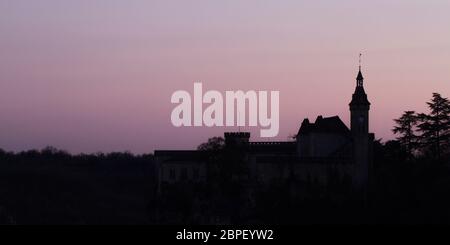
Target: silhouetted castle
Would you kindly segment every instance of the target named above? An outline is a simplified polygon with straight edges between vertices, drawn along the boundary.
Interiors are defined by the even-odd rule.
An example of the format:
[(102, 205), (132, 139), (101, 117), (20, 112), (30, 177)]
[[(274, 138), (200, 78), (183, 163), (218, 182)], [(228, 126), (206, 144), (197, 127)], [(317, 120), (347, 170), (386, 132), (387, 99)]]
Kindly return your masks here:
[[(243, 151), (250, 171), (250, 177), (259, 183), (264, 183), (291, 178), (308, 181), (314, 181), (326, 184), (331, 175), (342, 179), (348, 178), (355, 187), (364, 189), (368, 183), (373, 158), (372, 154), (373, 148), (374, 134), (369, 133), (369, 115), (370, 103), (367, 98), (363, 85), (363, 78), (360, 67), (356, 80), (356, 88), (349, 105), (351, 113), (351, 124), (349, 129), (338, 116), (325, 118), (319, 115), (313, 124), (307, 118), (302, 122), (295, 141), (279, 142), (249, 142), (250, 134), (246, 132), (232, 133), (225, 133), (225, 147), (234, 147)], [(155, 155), (158, 174), (158, 183), (160, 187), (166, 184), (172, 184), (182, 182), (188, 182), (201, 183), (207, 181), (208, 173), (209, 156), (207, 152), (201, 151), (170, 151), (156, 150)]]

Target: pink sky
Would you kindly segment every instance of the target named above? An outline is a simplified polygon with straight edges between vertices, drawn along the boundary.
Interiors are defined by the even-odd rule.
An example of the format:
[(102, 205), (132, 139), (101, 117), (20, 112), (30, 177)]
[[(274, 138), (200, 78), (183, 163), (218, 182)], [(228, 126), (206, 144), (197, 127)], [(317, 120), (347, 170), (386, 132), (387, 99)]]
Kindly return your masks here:
[[(348, 104), (354, 89), (358, 63), (358, 53), (363, 52), (363, 71), (366, 91), (372, 104), (370, 128), (377, 138), (392, 139), (392, 119), (397, 117), (405, 110), (426, 111), (425, 103), (435, 91), (450, 97), (450, 1), (387, 1), (264, 1), (260, 0), (184, 1), (42, 0), (38, 1), (0, 0), (0, 148), (17, 151), (43, 147), (50, 145), (73, 152), (122, 151), (127, 150), (137, 153), (151, 152), (156, 149), (191, 149), (208, 138), (237, 128), (174, 128), (170, 122), (170, 114), (174, 106), (170, 101), (171, 93), (180, 89), (192, 91), (194, 82), (202, 82), (205, 90), (280, 90), (280, 137), (264, 140), (286, 140), (288, 136), (296, 133), (303, 118), (315, 119), (317, 115), (330, 116), (339, 115), (348, 126), (349, 117)], [(259, 128), (250, 130), (258, 141)]]

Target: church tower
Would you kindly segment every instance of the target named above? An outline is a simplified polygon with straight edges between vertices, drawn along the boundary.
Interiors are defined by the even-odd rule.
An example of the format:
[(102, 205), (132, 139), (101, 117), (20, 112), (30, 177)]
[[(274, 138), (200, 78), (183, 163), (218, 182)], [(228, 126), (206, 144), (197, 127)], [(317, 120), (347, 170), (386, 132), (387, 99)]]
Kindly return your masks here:
[(370, 165), (371, 165), (371, 155), (373, 139), (373, 135), (369, 133), (369, 117), (370, 103), (367, 98), (364, 88), (364, 79), (361, 70), (361, 66), (359, 66), (359, 71), (356, 80), (356, 87), (350, 103), (351, 121), (351, 131), (353, 142), (353, 150), (355, 165), (355, 178), (356, 184), (363, 188), (365, 188), (368, 182)]
[(351, 120), (351, 131), (354, 136), (360, 135), (358, 136), (367, 135), (369, 132), (369, 117), (370, 103), (367, 98), (367, 94), (365, 92), (363, 84), (364, 80), (360, 66), (356, 81), (356, 88), (354, 93), (352, 97), (352, 101), (350, 102)]

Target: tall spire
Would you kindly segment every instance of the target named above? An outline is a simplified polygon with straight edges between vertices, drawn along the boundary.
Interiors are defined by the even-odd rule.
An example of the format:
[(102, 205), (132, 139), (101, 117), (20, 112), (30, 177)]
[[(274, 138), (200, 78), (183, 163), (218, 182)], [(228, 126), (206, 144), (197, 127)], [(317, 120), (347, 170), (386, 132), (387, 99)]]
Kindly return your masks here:
[(361, 70), (361, 58), (362, 54), (360, 52), (359, 57), (359, 71), (356, 79), (357, 81), (357, 87), (363, 87), (363, 80), (364, 80)]
[(356, 79), (357, 82), (354, 94), (353, 94), (351, 103), (350, 104), (351, 107), (366, 106), (370, 106), (370, 103), (367, 98), (367, 94), (365, 92), (363, 85), (363, 81), (364, 79), (361, 70), (361, 58), (362, 54), (360, 52), (359, 57), (359, 68), (358, 73)]

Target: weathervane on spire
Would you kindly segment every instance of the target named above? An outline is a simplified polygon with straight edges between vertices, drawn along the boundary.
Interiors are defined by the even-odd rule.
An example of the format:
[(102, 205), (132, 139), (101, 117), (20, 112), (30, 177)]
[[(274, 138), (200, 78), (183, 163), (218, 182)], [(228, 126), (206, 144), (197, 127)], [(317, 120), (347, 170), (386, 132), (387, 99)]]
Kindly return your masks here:
[(362, 54), (360, 52), (359, 57), (359, 70), (361, 70), (361, 58)]
[(357, 85), (358, 87), (362, 87), (363, 85), (363, 79), (364, 79), (362, 75), (361, 68), (361, 59), (362, 55), (360, 52), (359, 57), (359, 71), (356, 79), (357, 81)]

